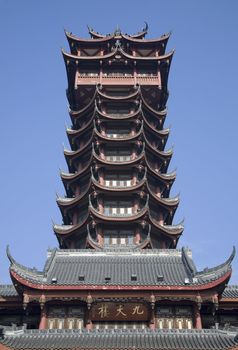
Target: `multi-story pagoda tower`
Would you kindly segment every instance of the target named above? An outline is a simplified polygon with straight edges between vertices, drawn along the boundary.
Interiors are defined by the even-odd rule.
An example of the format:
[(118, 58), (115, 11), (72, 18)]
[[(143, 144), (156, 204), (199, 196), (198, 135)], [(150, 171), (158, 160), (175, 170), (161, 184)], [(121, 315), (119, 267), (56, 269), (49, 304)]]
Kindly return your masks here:
[(67, 129), (67, 135), (72, 150), (63, 150), (69, 170), (69, 173), (60, 173), (68, 196), (56, 199), (63, 216), (63, 226), (55, 225), (54, 229), (61, 248), (81, 249), (90, 247), (99, 250), (124, 248), (129, 249), (154, 248), (158, 249), (176, 248), (177, 242), (183, 230), (182, 224), (172, 225), (173, 217), (179, 202), (179, 197), (168, 198), (176, 174), (167, 172), (173, 150), (164, 150), (170, 130), (163, 127), (166, 116), (166, 103), (168, 95), (167, 84), (170, 65), (174, 52), (166, 54), (165, 50), (169, 35), (165, 35), (156, 40), (142, 40), (144, 33), (132, 37), (124, 34), (117, 30), (114, 34), (102, 38), (91, 32), (93, 39), (82, 40), (66, 32), (71, 51), (70, 55), (63, 50), (68, 80), (67, 94), (69, 102), (72, 127)]
[[(71, 149), (63, 150), (69, 171), (60, 173), (67, 195), (56, 199), (62, 215), (62, 225), (54, 224), (53, 228), (59, 243), (59, 249), (50, 250), (43, 271), (26, 268), (15, 261), (8, 250), (11, 276), (14, 286), (1, 286), (0, 291), (0, 307), (0, 322), (6, 328), (0, 348), (39, 349), (45, 347), (61, 348), (118, 349), (132, 348), (195, 349), (238, 349), (234, 332), (224, 332), (224, 326), (238, 327), (238, 286), (226, 287), (231, 275), (231, 263), (235, 253), (234, 249), (226, 262), (214, 268), (197, 271), (190, 249), (177, 249), (177, 243), (183, 231), (183, 223), (173, 224), (173, 218), (179, 202), (179, 197), (171, 198), (169, 193), (177, 174), (168, 171), (173, 150), (165, 148), (170, 129), (164, 127), (167, 112), (166, 105), (168, 97), (168, 78), (173, 52), (165, 53), (170, 33), (155, 39), (144, 39), (148, 29), (147, 24), (141, 33), (131, 35), (123, 34), (120, 29), (109, 35), (102, 35), (89, 28), (91, 39), (83, 39), (66, 32), (71, 53), (62, 51), (68, 79), (67, 95), (72, 126), (66, 130)], [(28, 329), (39, 329), (34, 331), (26, 330), (8, 333), (7, 327), (13, 322), (19, 327), (24, 323)]]

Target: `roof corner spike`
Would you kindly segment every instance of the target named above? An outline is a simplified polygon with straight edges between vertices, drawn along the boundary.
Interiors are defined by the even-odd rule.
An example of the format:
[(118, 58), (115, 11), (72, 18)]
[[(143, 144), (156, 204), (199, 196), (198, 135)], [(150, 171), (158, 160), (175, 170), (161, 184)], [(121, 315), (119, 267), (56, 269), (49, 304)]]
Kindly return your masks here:
[(6, 253), (9, 260), (11, 264), (11, 265), (15, 263), (15, 261), (10, 252), (10, 247), (8, 244), (6, 248)]
[(145, 21), (144, 20), (145, 26), (142, 30), (143, 32), (147, 32), (149, 27), (148, 28), (148, 23)]
[(92, 26), (91, 28), (88, 24), (87, 26), (87, 27), (89, 34), (92, 30), (93, 32)]
[(230, 256), (227, 261), (228, 264), (231, 264), (236, 254), (236, 249), (234, 245), (232, 251), (232, 252)]

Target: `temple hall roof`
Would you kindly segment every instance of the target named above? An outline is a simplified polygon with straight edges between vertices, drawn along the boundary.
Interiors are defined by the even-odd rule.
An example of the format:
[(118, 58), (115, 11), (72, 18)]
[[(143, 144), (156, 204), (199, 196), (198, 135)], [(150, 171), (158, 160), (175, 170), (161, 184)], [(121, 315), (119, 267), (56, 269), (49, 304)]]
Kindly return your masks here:
[[(210, 288), (216, 285), (223, 284), (228, 281), (231, 273), (231, 262), (234, 256), (234, 250), (226, 262), (214, 268), (197, 271), (190, 250), (183, 248), (170, 250), (164, 249), (140, 250), (136, 251), (132, 250), (118, 250), (116, 256), (114, 250), (101, 251), (89, 250), (64, 250), (58, 249), (48, 251), (48, 257), (43, 271), (39, 271), (27, 268), (17, 263), (8, 252), (11, 263), (10, 270), (14, 280), (21, 284), (40, 289), (45, 286), (50, 289), (55, 288), (67, 287), (82, 289), (92, 286), (105, 287), (105, 278), (109, 278), (107, 285), (108, 288), (131, 288), (131, 286), (135, 286), (139, 288), (152, 288), (164, 289), (179, 286), (183, 289), (199, 289)], [(83, 280), (78, 276), (84, 276)], [(136, 279), (131, 277), (136, 275)]]
[(238, 343), (238, 338), (235, 332), (230, 332), (218, 330), (173, 330), (166, 329), (162, 330), (153, 330), (145, 329), (143, 330), (93, 330), (89, 331), (81, 330), (25, 330), (5, 331), (0, 342), (0, 349), (3, 344), (5, 349), (57, 349), (115, 349), (160, 349), (165, 350), (169, 349), (180, 350), (190, 349), (195, 350), (213, 350), (237, 349)]
[(0, 285), (0, 297), (13, 297), (18, 296), (18, 294), (16, 290), (13, 285)]
[(230, 285), (226, 287), (222, 295), (222, 298), (238, 298), (238, 285)]

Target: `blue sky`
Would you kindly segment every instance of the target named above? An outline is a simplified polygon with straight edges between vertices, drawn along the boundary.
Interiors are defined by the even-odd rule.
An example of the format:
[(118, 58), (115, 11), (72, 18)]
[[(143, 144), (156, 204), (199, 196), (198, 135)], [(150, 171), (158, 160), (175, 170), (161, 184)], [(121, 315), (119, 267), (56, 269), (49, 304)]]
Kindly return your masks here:
[[(237, 114), (238, 108), (237, 84), (238, 80), (238, 47), (237, 43), (238, 23), (237, 18), (238, 4), (236, 0), (225, 1), (217, 0), (181, 0), (115, 1), (101, 0), (82, 1), (70, 0), (66, 1), (0, 0), (1, 57), (0, 72), (0, 93), (1, 133), (0, 141), (1, 163), (1, 228), (0, 251), (1, 260), (0, 283), (9, 283), (8, 262), (5, 252), (6, 245), (10, 244), (11, 251), (16, 260), (27, 266), (41, 268), (45, 260), (47, 247), (58, 246), (52, 230), (51, 218), (60, 224), (61, 218), (55, 200), (55, 193), (65, 194), (59, 178), (59, 168), (67, 170), (62, 151), (62, 142), (66, 145), (65, 124), (70, 125), (67, 109), (65, 69), (60, 51), (61, 46), (68, 49), (63, 28), (87, 38), (87, 23), (101, 33), (112, 32), (118, 24), (124, 32), (135, 33), (143, 27), (145, 20), (149, 25), (149, 37), (157, 37), (172, 29), (173, 33), (167, 49), (176, 49), (170, 73), (169, 85), (170, 95), (168, 106), (169, 111), (166, 125), (173, 126), (167, 147), (174, 145), (174, 154), (170, 169), (177, 168), (178, 176), (171, 194), (181, 193), (181, 202), (175, 218), (175, 223), (185, 217), (185, 231), (178, 245), (193, 248), (193, 256), (198, 268), (211, 267), (222, 262), (230, 255), (233, 245), (238, 246), (237, 232), (238, 200), (237, 174), (238, 128)], [(232, 283), (238, 283), (237, 256), (234, 262)]]

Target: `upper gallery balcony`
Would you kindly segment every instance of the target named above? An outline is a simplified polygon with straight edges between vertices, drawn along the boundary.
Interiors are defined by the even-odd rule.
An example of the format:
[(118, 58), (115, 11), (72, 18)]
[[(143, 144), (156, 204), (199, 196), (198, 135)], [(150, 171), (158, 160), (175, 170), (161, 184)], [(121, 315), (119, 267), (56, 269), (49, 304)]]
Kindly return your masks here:
[(94, 85), (98, 84), (107, 85), (111, 85), (115, 84), (120, 85), (134, 85), (138, 84), (143, 85), (154, 85), (161, 86), (161, 80), (159, 74), (145, 73), (140, 74), (118, 73), (81, 73), (77, 72), (75, 79), (75, 86), (84, 85)]

